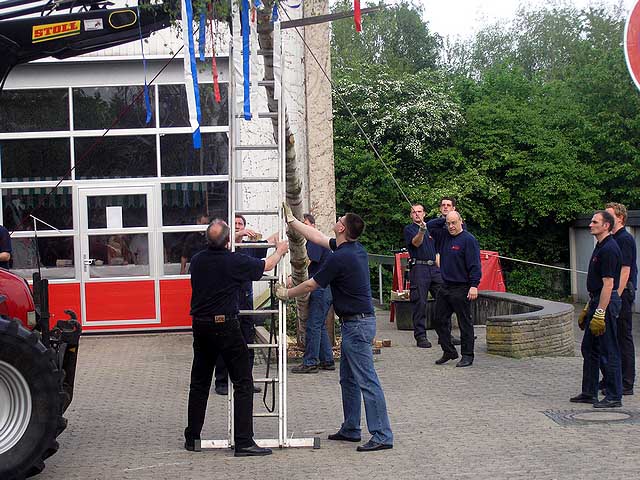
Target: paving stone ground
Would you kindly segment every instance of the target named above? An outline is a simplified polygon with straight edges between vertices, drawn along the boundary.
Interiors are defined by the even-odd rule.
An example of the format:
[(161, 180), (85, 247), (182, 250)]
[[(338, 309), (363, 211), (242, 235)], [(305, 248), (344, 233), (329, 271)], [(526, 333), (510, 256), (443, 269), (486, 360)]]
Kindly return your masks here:
[[(378, 339), (390, 338), (394, 344), (376, 357), (376, 367), (384, 388), (395, 438), (394, 450), (358, 454), (353, 443), (329, 442), (325, 437), (339, 428), (342, 416), (338, 371), (289, 376), (289, 433), (296, 437), (321, 436), (321, 449), (278, 449), (268, 458), (234, 458), (231, 451), (221, 450), (193, 453), (182, 449), (191, 358), (191, 334), (82, 337), (74, 402), (67, 413), (70, 425), (60, 437), (61, 450), (49, 460), (39, 480), (142, 479), (192, 479), (219, 478), (252, 479), (310, 478), (361, 479), (597, 479), (640, 478), (640, 425), (599, 423), (577, 426), (559, 426), (542, 412), (549, 410), (593, 410), (569, 403), (568, 398), (580, 392), (581, 363), (577, 330), (576, 357), (513, 359), (487, 355), (484, 328), (477, 328), (476, 360), (472, 368), (454, 368), (455, 361), (441, 367), (433, 364), (441, 353), (438, 347), (425, 350), (416, 348), (411, 331), (399, 331), (388, 321), (388, 312), (378, 312)], [(211, 394), (203, 438), (220, 440), (226, 430), (226, 398)], [(274, 419), (256, 419), (256, 438), (270, 438), (276, 435)], [(640, 414), (640, 398), (625, 396), (623, 409)], [(264, 375), (264, 364), (256, 366), (255, 377)], [(256, 395), (256, 411), (261, 411), (262, 396)], [(365, 426), (362, 440), (369, 439)]]

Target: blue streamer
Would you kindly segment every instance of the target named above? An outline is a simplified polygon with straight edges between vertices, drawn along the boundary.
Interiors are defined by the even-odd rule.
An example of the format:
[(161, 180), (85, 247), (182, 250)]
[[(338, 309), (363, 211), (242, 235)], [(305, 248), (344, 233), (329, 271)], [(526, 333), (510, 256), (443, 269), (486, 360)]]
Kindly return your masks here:
[(205, 62), (205, 57), (206, 35), (206, 16), (204, 13), (200, 13), (199, 28), (199, 58), (201, 62)]
[(241, 19), (243, 52), (243, 76), (244, 96), (243, 111), (245, 120), (250, 120), (252, 119), (250, 104), (250, 71), (249, 67), (250, 53), (249, 51), (250, 47), (249, 36), (250, 32), (249, 11), (249, 4), (248, 0), (242, 0), (241, 5)]
[(279, 20), (278, 7), (278, 6), (277, 2), (274, 2), (272, 13), (271, 23), (273, 23)]
[(256, 9), (262, 9), (264, 6), (261, 0), (254, 0), (254, 5)]
[(197, 116), (198, 126), (193, 133), (193, 141), (194, 149), (201, 149), (201, 137), (200, 132), (201, 114), (199, 92), (195, 53), (193, 26), (193, 15), (192, 2), (188, 0), (184, 3), (186, 4), (187, 15), (189, 50), (190, 65), (191, 69)]
[(141, 28), (141, 19), (139, 7), (136, 7), (138, 19), (137, 18), (138, 25), (139, 35), (143, 60), (144, 82), (144, 95), (146, 114), (146, 119), (145, 123), (148, 124), (151, 122), (152, 116), (152, 109), (147, 81), (147, 69), (146, 58), (144, 52), (144, 46), (142, 33)]

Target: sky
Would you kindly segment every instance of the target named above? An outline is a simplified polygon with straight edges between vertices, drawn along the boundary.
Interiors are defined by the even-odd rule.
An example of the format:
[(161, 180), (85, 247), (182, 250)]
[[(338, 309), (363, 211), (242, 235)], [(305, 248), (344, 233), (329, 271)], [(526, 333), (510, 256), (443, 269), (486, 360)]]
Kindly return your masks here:
[[(428, 21), (431, 30), (436, 32), (443, 36), (457, 36), (465, 38), (477, 32), (481, 26), (493, 23), (497, 20), (512, 18), (520, 5), (524, 3), (528, 6), (534, 7), (539, 5), (550, 4), (549, 0), (531, 0), (524, 2), (520, 0), (413, 0), (423, 5), (424, 11), (424, 19)], [(627, 14), (637, 0), (603, 0), (599, 1), (587, 0), (565, 0), (560, 2), (556, 0), (554, 3), (568, 4), (580, 8), (601, 4), (614, 6), (620, 3)]]

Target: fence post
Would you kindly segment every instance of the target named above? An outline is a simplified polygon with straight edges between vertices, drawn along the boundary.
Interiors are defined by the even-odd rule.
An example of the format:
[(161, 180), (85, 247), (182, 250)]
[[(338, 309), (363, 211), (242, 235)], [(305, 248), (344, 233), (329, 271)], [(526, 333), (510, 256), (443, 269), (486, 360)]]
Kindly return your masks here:
[(382, 270), (382, 266), (381, 262), (378, 266), (379, 280), (379, 300), (381, 306), (383, 303), (383, 281)]

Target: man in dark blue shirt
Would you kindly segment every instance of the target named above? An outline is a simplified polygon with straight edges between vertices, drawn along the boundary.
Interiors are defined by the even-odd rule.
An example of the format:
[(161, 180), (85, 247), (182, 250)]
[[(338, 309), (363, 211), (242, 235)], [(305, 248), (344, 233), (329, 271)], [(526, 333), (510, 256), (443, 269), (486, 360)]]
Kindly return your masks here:
[(422, 204), (413, 204), (410, 213), (413, 223), (405, 226), (404, 231), (405, 244), (410, 256), (409, 263), (410, 299), (413, 311), (412, 317), (414, 330), (414, 337), (419, 348), (430, 348), (431, 344), (427, 338), (426, 321), (427, 298), (429, 291), (435, 299), (442, 282), (440, 271), (436, 263), (436, 251), (434, 241), (427, 233), (427, 229), (424, 220), (425, 213)]
[[(317, 373), (319, 369), (328, 370), (335, 370), (335, 363), (333, 357), (332, 343), (329, 337), (326, 327), (326, 320), (332, 300), (330, 287), (316, 289), (310, 293), (308, 307), (308, 315), (306, 326), (305, 351), (302, 364), (295, 366), (291, 369), (291, 373)], [(331, 254), (330, 250), (311, 242), (306, 242), (307, 255), (309, 260), (308, 277), (312, 278), (324, 265), (327, 259)], [(315, 217), (309, 213), (304, 213), (304, 224), (316, 229)]]
[[(622, 383), (619, 350), (617, 339), (617, 318), (620, 312), (621, 302), (618, 292), (621, 266), (621, 254), (618, 245), (611, 234), (615, 220), (608, 211), (599, 211), (594, 214), (590, 223), (590, 231), (597, 241), (590, 260), (587, 277), (587, 288), (590, 298), (587, 310), (581, 313), (578, 320), (580, 328), (585, 331), (581, 347), (583, 359), (582, 392), (569, 400), (572, 402), (593, 404), (596, 408), (621, 407)], [(603, 400), (598, 401), (598, 382), (600, 359), (606, 367), (604, 375), (606, 394)]]
[(440, 218), (429, 221), (427, 226), (436, 243), (437, 250), (440, 254), (440, 265), (442, 277), (444, 282), (438, 293), (435, 306), (436, 328), (443, 354), (435, 363), (439, 365), (458, 357), (457, 351), (452, 341), (450, 319), (452, 312), (456, 313), (461, 335), (461, 348), (462, 358), (455, 366), (460, 367), (472, 366), (474, 359), (474, 329), (470, 302), (476, 300), (478, 295), (478, 287), (481, 277), (481, 268), (479, 244), (473, 235), (463, 229), (462, 219), (458, 211), (450, 211), (445, 218)]
[(260, 279), (264, 272), (272, 270), (288, 250), (288, 242), (276, 242), (276, 251), (265, 260), (256, 259), (240, 253), (228, 251), (230, 227), (222, 220), (216, 218), (207, 229), (208, 248), (198, 253), (192, 258), (190, 267), (192, 292), (191, 305), (194, 356), (191, 373), (191, 381), (188, 404), (188, 425), (185, 430), (185, 448), (191, 451), (195, 449), (204, 421), (214, 367), (219, 356), (223, 357), (234, 387), (234, 428), (235, 456), (257, 456), (270, 454), (271, 450), (258, 447), (253, 440), (253, 382), (249, 358), (249, 350), (240, 329), (238, 317), (241, 286), (245, 282)]
[(357, 240), (365, 228), (364, 221), (356, 214), (348, 213), (338, 218), (333, 230), (337, 238), (331, 239), (318, 230), (306, 225), (295, 218), (286, 204), (285, 215), (290, 228), (296, 231), (310, 241), (334, 252), (326, 262), (323, 268), (308, 280), (290, 289), (280, 286), (275, 290), (278, 298), (285, 301), (330, 285), (333, 297), (334, 308), (341, 321), (342, 340), (341, 345), (340, 382), (342, 393), (344, 420), (339, 431), (327, 437), (331, 440), (359, 442), (361, 438), (361, 403), (364, 398), (367, 427), (372, 436), (370, 440), (356, 449), (360, 452), (368, 452), (393, 448), (393, 437), (387, 412), (384, 394), (374, 367), (372, 345), (376, 330), (376, 320), (372, 301), (367, 251)]
[(12, 249), (11, 240), (10, 235), (8, 231), (4, 226), (0, 225), (0, 268), (8, 269), (10, 264)]
[(613, 237), (620, 248), (622, 265), (621, 269), (619, 285), (617, 292), (621, 299), (621, 307), (618, 319), (617, 337), (620, 350), (622, 378), (623, 395), (633, 395), (633, 390), (635, 379), (635, 350), (632, 331), (632, 313), (637, 287), (637, 250), (634, 237), (626, 230), (627, 210), (623, 204), (611, 202), (606, 204), (605, 208), (614, 218)]

